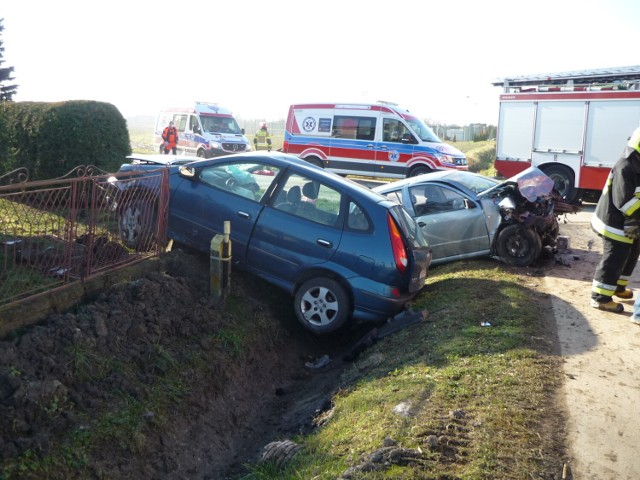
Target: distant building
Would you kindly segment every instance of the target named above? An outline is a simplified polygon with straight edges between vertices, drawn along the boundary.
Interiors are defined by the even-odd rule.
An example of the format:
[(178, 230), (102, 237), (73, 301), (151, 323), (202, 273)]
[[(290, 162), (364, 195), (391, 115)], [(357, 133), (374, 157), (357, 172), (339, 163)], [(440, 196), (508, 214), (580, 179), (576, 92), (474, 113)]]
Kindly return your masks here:
[(452, 141), (464, 141), (464, 129), (462, 128), (448, 128), (445, 132), (446, 138)]

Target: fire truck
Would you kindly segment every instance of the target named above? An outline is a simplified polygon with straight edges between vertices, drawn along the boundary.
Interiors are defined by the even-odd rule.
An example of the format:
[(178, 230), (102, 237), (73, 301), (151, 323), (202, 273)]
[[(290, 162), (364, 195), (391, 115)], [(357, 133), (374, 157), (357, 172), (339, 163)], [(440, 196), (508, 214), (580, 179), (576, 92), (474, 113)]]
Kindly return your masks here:
[(640, 125), (640, 65), (627, 67), (523, 76), (498, 79), (491, 85), (504, 87), (500, 98), (495, 167), (502, 176), (509, 177), (535, 165), (553, 179), (557, 190), (568, 201), (582, 200), (595, 201), (601, 192), (611, 168), (620, 157), (632, 132)]

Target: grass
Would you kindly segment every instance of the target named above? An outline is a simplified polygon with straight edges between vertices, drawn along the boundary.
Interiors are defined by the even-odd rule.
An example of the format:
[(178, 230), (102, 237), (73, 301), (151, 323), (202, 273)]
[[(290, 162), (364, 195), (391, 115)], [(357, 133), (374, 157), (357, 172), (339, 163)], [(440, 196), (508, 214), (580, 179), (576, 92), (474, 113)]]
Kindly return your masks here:
[[(507, 478), (551, 478), (561, 471), (561, 450), (547, 430), (554, 417), (551, 398), (560, 381), (555, 358), (538, 348), (534, 339), (544, 334), (546, 323), (541, 319), (539, 305), (546, 300), (533, 291), (530, 279), (506, 271), (492, 262), (474, 261), (456, 263), (432, 269), (426, 292), (417, 297), (416, 308), (427, 308), (432, 312), (428, 321), (406, 329), (384, 339), (362, 355), (343, 375), (340, 388), (333, 397), (333, 407), (325, 423), (311, 434), (294, 438), (304, 449), (281, 472), (271, 464), (251, 466), (251, 473), (244, 479), (335, 479), (351, 468), (356, 474), (352, 478), (380, 479)], [(413, 453), (412, 460), (367, 464), (365, 460), (388, 444), (400, 446)], [(393, 412), (400, 405), (406, 405), (411, 414), (404, 416)], [(483, 327), (481, 322), (489, 322), (491, 326)]]
[[(429, 318), (383, 339), (368, 349), (344, 371), (332, 396), (331, 408), (318, 414), (314, 422), (319, 426), (310, 434), (292, 438), (304, 448), (281, 471), (272, 464), (252, 465), (244, 479), (335, 479), (351, 468), (353, 479), (431, 479), (558, 478), (562, 467), (561, 426), (554, 411), (552, 397), (560, 382), (557, 361), (540, 341), (546, 334), (546, 318), (540, 314), (547, 299), (536, 291), (536, 279), (487, 260), (458, 262), (433, 268), (424, 291), (416, 298), (414, 308), (429, 310)], [(109, 409), (83, 421), (85, 426), (62, 438), (43, 457), (28, 452), (5, 467), (4, 478), (85, 478), (91, 469), (91, 459), (106, 445), (132, 455), (146, 450), (149, 435), (163, 429), (176, 410), (189, 407), (188, 397), (193, 386), (215, 375), (220, 365), (241, 364), (257, 342), (269, 342), (269, 334), (280, 320), (251, 310), (242, 297), (230, 296), (225, 314), (229, 316), (225, 326), (208, 336), (209, 353), (200, 348), (175, 354), (159, 344), (148, 354), (158, 374), (137, 399), (125, 392), (114, 392)], [(98, 355), (89, 345), (79, 344), (69, 347), (69, 366), (78, 378), (96, 381), (113, 371), (132, 379), (141, 366)], [(395, 452), (385, 463), (369, 460), (391, 449)], [(395, 413), (403, 405), (407, 415)], [(64, 406), (52, 405), (56, 412)]]

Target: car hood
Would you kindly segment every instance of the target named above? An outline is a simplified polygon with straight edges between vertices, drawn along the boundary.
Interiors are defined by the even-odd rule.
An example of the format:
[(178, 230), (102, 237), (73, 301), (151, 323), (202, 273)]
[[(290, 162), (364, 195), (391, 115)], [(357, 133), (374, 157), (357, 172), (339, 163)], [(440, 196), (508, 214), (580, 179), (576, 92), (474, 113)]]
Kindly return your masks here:
[(554, 185), (554, 181), (538, 168), (534, 167), (530, 167), (514, 176), (478, 194), (478, 198), (493, 198), (499, 195), (507, 189), (517, 188), (522, 196), (531, 202), (535, 201), (537, 198), (544, 197), (551, 195)]

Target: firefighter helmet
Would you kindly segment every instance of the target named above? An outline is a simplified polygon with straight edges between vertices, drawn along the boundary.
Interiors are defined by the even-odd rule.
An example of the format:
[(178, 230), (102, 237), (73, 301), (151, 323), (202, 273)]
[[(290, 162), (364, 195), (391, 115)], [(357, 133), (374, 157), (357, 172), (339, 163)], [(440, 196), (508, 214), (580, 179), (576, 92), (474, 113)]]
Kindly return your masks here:
[(260, 129), (267, 129), (267, 123), (265, 122), (261, 122), (260, 127)]
[(627, 146), (635, 150), (639, 153), (640, 153), (640, 125), (639, 127), (635, 129), (635, 130), (630, 137)]

